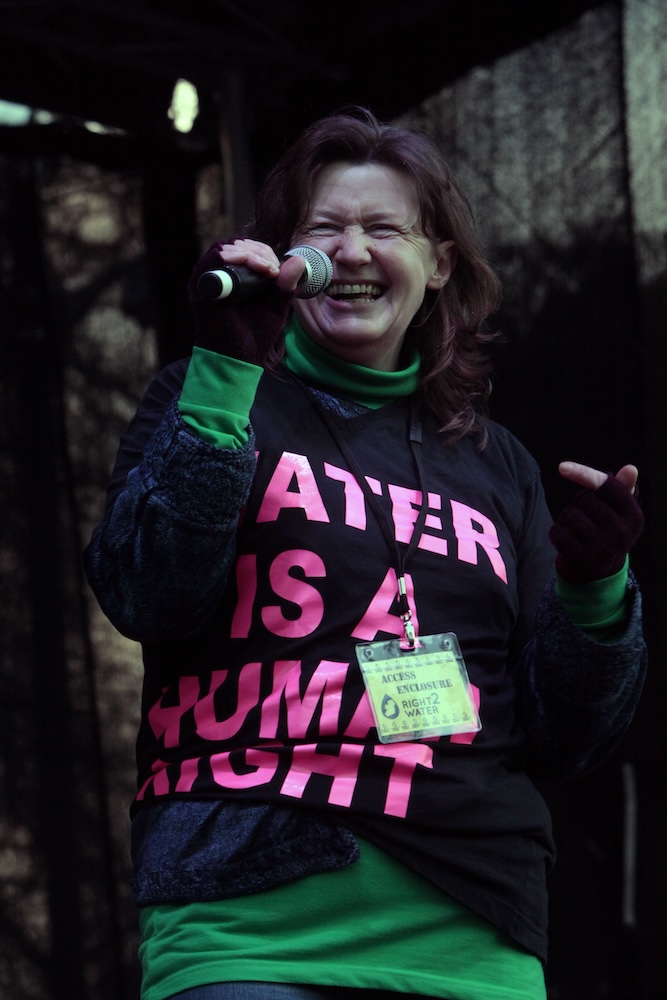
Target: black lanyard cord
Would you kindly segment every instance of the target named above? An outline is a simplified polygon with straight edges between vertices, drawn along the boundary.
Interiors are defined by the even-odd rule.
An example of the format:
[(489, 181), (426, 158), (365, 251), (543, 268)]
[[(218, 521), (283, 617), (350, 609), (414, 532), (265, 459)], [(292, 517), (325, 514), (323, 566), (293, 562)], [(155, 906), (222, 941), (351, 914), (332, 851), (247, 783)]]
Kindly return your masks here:
[(405, 634), (409, 646), (414, 646), (414, 627), (411, 622), (412, 613), (408, 603), (405, 579), (406, 570), (416, 551), (425, 523), (428, 505), (428, 498), (421, 452), (423, 437), (419, 405), (414, 395), (410, 399), (409, 442), (417, 471), (421, 496), (421, 503), (407, 550), (401, 553), (393, 528), (387, 513), (372, 490), (353, 453), (330, 412), (309, 391), (307, 386), (291, 372), (292, 378), (305, 394), (330, 432), (343, 455), (382, 531), (389, 549), (394, 555), (398, 584), (399, 612), (404, 624)]

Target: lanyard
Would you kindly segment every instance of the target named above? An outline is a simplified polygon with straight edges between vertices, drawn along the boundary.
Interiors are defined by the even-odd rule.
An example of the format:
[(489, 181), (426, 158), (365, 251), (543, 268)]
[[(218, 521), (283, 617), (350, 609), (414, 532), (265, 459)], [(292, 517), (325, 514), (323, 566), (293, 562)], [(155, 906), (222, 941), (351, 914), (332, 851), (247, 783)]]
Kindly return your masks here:
[(302, 390), (330, 432), (343, 455), (382, 531), (388, 547), (394, 558), (398, 584), (399, 613), (403, 623), (405, 638), (409, 647), (413, 648), (415, 644), (415, 630), (411, 620), (412, 614), (407, 597), (405, 578), (407, 567), (415, 553), (425, 523), (428, 503), (421, 449), (423, 440), (422, 425), (418, 404), (413, 394), (410, 399), (409, 442), (417, 470), (421, 495), (421, 504), (409, 544), (405, 553), (401, 552), (388, 515), (371, 489), (353, 453), (330, 412), (308, 390), (307, 386), (291, 372), (291, 377)]

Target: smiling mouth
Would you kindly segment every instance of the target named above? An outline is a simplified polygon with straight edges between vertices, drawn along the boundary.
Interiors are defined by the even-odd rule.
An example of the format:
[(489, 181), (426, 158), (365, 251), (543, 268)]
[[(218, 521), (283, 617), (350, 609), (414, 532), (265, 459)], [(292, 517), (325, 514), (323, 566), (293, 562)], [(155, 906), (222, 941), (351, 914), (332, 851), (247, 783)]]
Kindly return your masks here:
[(376, 283), (354, 283), (332, 282), (325, 291), (326, 295), (338, 301), (374, 301), (381, 297), (384, 292), (384, 287)]

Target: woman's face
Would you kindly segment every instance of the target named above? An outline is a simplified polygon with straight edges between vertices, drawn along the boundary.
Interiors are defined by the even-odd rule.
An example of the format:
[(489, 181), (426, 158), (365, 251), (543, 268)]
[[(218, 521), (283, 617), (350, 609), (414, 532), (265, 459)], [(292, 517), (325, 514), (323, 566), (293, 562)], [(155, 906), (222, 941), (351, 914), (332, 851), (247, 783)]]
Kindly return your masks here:
[(325, 166), (316, 179), (308, 215), (302, 227), (294, 235), (294, 241), (315, 246), (329, 255), (333, 265), (333, 278), (329, 287), (313, 299), (295, 299), (294, 308), (304, 329), (316, 343), (345, 360), (380, 370), (396, 370), (407, 327), (422, 303), (426, 289), (440, 289), (448, 282), (455, 260), (455, 249), (451, 240), (437, 245), (422, 233), (418, 198), (412, 180), (394, 168), (375, 164), (358, 165), (341, 162)]

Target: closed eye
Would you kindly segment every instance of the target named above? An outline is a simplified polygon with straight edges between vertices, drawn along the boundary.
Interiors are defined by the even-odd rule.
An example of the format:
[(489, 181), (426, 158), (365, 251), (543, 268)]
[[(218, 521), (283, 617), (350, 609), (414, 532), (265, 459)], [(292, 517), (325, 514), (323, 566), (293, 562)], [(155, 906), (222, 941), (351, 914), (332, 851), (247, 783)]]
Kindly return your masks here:
[(366, 231), (370, 235), (374, 237), (381, 238), (394, 236), (400, 234), (400, 231), (398, 227), (389, 223), (383, 224), (378, 223), (368, 227)]
[(310, 226), (306, 229), (306, 233), (310, 236), (331, 237), (337, 235), (339, 229), (332, 224), (323, 223)]

